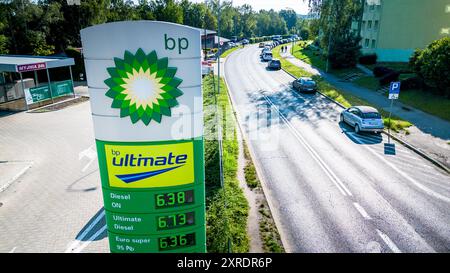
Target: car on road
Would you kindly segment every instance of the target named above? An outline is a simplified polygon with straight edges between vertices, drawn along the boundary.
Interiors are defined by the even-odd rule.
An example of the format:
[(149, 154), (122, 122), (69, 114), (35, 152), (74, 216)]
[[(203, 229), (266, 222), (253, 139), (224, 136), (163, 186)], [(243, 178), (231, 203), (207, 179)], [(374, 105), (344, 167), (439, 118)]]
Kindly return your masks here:
[(264, 47), (261, 52), (260, 55), (261, 58), (265, 52), (270, 52), (271, 51), (270, 47)]
[(273, 59), (273, 55), (272, 52), (268, 51), (267, 51), (263, 53), (262, 56), (262, 60), (265, 61), (271, 61)]
[(355, 133), (368, 132), (380, 133), (384, 130), (384, 125), (383, 120), (377, 109), (369, 106), (353, 106), (343, 111), (340, 115), (340, 122), (346, 123), (354, 128)]
[(243, 39), (242, 41), (241, 39), (241, 44), (244, 45), (245, 45), (249, 44), (249, 40), (247, 39)]
[(317, 85), (315, 81), (308, 77), (301, 77), (299, 78), (293, 82), (293, 88), (298, 91), (301, 92), (306, 92), (313, 93), (317, 92)]
[(259, 48), (263, 48), (267, 45), (265, 43), (259, 43)]
[(281, 68), (281, 64), (280, 60), (276, 59), (272, 59), (272, 60), (268, 62), (267, 68), (270, 69), (280, 70)]

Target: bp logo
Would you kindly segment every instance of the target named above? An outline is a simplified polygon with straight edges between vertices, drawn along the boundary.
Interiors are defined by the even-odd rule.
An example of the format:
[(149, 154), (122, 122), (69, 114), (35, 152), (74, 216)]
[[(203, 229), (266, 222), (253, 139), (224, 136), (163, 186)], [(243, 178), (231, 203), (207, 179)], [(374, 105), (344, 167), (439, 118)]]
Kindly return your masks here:
[(159, 59), (155, 51), (146, 54), (142, 49), (138, 49), (135, 54), (125, 50), (124, 59), (114, 58), (115, 67), (106, 68), (111, 77), (104, 81), (109, 88), (105, 95), (113, 99), (111, 107), (120, 109), (120, 117), (123, 118), (129, 116), (133, 124), (141, 120), (146, 126), (153, 120), (160, 123), (162, 116), (171, 116), (171, 108), (178, 105), (176, 98), (184, 94), (178, 88), (182, 81), (181, 79), (175, 77), (178, 68), (168, 67), (168, 58), (163, 58)]

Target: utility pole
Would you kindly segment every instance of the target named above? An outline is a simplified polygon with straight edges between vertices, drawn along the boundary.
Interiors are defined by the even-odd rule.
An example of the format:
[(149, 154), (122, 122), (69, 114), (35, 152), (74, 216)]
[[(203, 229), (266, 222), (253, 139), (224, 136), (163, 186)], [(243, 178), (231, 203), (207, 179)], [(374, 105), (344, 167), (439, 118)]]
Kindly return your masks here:
[(218, 42), (218, 92), (220, 95), (220, 65), (221, 67), (220, 60), (221, 53), (220, 38), (220, 19), (221, 7), (220, 0), (218, 0), (218, 26), (217, 30)]
[(207, 0), (205, 0), (205, 7), (204, 24), (204, 40), (203, 38), (204, 46), (204, 61), (208, 60), (207, 59), (206, 45), (207, 39), (206, 21), (207, 13)]
[(326, 71), (328, 74), (329, 70), (329, 61), (331, 48), (332, 36), (332, 23), (331, 18), (332, 20), (331, 11), (335, 9), (333, 9), (333, 4), (334, 4), (333, 0), (330, 0), (330, 4), (329, 25), (329, 34), (328, 47), (327, 54)]

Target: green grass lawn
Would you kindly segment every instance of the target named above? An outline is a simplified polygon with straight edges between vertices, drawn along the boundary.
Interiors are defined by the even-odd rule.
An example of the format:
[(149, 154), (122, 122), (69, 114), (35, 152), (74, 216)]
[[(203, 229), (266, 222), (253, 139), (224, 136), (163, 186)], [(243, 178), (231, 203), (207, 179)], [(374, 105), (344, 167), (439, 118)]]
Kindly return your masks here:
[(293, 56), (313, 66), (322, 70), (326, 70), (326, 61), (321, 55), (319, 52), (312, 49), (307, 48), (307, 46), (312, 42), (295, 42), (294, 47)]
[[(232, 128), (234, 133), (234, 137), (224, 136), (227, 130), (223, 130), (223, 154), (224, 188), (220, 187), (219, 162), (219, 146), (217, 138), (205, 138), (205, 176), (206, 188), (207, 248), (208, 252), (219, 253), (224, 253), (228, 252), (229, 240), (231, 243), (231, 251), (235, 253), (244, 253), (249, 251), (249, 237), (247, 231), (247, 222), (249, 206), (237, 179), (238, 157), (239, 150), (236, 135), (236, 130), (234, 118), (228, 99), (226, 85), (221, 80), (221, 88), (222, 92), (216, 98), (213, 85), (218, 83), (213, 81), (213, 77), (210, 75), (204, 78), (203, 83), (204, 104), (205, 108), (210, 107), (215, 105), (217, 100), (219, 107), (227, 116), (223, 115), (222, 124), (224, 128)], [(216, 111), (205, 111), (204, 121), (205, 127), (209, 129), (212, 134), (217, 134), (217, 122)]]
[(223, 58), (227, 57), (230, 54), (238, 49), (242, 48), (240, 47), (235, 47), (231, 48), (223, 52), (220, 57)]
[(445, 120), (450, 121), (450, 100), (445, 98), (441, 96), (435, 95), (431, 93), (427, 93), (421, 90), (406, 90), (401, 92), (399, 98), (401, 102), (421, 110), (428, 113), (439, 117)]
[(377, 78), (370, 76), (363, 76), (353, 81), (353, 83), (362, 87), (372, 90), (377, 90), (380, 86), (379, 81)]

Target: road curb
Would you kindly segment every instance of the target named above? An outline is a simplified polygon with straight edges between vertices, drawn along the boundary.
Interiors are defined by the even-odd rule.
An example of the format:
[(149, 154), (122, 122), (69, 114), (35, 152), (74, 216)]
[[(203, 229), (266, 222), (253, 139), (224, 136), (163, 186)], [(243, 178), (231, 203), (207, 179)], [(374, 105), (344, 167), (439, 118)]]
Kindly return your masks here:
[[(262, 176), (262, 172), (261, 168), (258, 163), (255, 159), (256, 157), (254, 153), (253, 149), (250, 144), (239, 121), (237, 116), (238, 112), (235, 107), (234, 101), (233, 101), (228, 82), (225, 76), (225, 70), (223, 76), (224, 81), (227, 88), (228, 98), (230, 102), (235, 120), (243, 140), (246, 144), (252, 161), (255, 167), (258, 178), (261, 183), (261, 187), (265, 198), (277, 230), (278, 234), (280, 235), (280, 239), (283, 247), (286, 253), (289, 253), (290, 249), (286, 247), (288, 241), (285, 235), (280, 227), (282, 226), (278, 214), (274, 212), (273, 208), (275, 207), (272, 202), (270, 198), (267, 197), (268, 190), (266, 181), (264, 177)], [(235, 53), (236, 51), (229, 54), (231, 55)], [(224, 66), (225, 68), (226, 61), (225, 59)]]
[[(430, 156), (420, 150), (409, 143), (392, 134), (385, 130), (383, 130), (383, 133), (388, 136), (392, 137), (392, 138), (400, 143), (404, 146), (411, 150), (422, 157), (441, 169), (447, 173), (450, 174), (450, 169), (445, 166), (445, 165), (434, 159)], [(346, 107), (345, 106), (319, 91), (316, 91), (320, 94), (327, 99), (341, 107), (341, 108), (346, 109)], [(294, 75), (283, 68), (281, 69), (295, 79), (298, 79)]]

